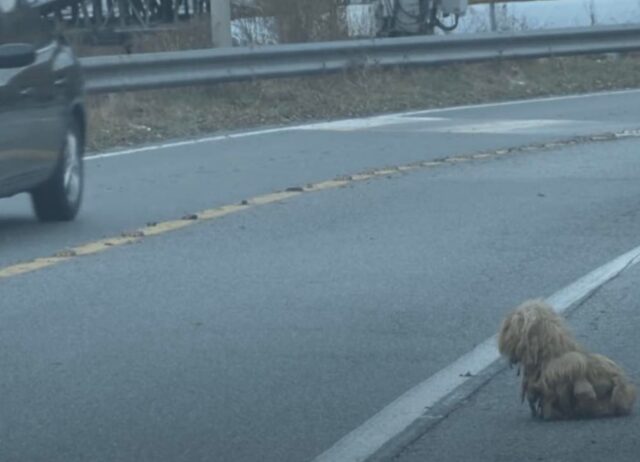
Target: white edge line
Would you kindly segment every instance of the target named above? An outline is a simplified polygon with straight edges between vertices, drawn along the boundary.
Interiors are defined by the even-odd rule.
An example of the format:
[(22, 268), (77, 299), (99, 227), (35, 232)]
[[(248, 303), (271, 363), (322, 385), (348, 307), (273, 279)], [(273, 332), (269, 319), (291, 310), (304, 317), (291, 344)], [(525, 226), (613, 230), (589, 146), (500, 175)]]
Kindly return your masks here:
[[(431, 407), (469, 380), (469, 375), (473, 376), (479, 374), (499, 358), (496, 344), (497, 334), (483, 342), (448, 366), (439, 371), (392, 402), (359, 427), (348, 434), (329, 449), (316, 458), (313, 462), (361, 462), (372, 456), (389, 441), (406, 429), (424, 414), (427, 408)], [(547, 300), (557, 311), (561, 313), (628, 268), (640, 262), (640, 245), (593, 271), (550, 296)]]
[(346, 124), (361, 120), (387, 119), (392, 120), (399, 117), (434, 114), (445, 112), (508, 106), (526, 104), (539, 103), (596, 97), (602, 97), (627, 94), (638, 93), (640, 89), (630, 89), (605, 92), (601, 92), (573, 95), (547, 97), (471, 105), (465, 105), (387, 114), (357, 118), (343, 119), (332, 122), (324, 121), (298, 125), (277, 127), (273, 128), (211, 136), (181, 141), (170, 142), (117, 151), (108, 152), (100, 154), (89, 154), (85, 160), (95, 160), (118, 157), (164, 149), (195, 145), (205, 143), (271, 134), (297, 130), (306, 130), (332, 123), (336, 124), (342, 122)]

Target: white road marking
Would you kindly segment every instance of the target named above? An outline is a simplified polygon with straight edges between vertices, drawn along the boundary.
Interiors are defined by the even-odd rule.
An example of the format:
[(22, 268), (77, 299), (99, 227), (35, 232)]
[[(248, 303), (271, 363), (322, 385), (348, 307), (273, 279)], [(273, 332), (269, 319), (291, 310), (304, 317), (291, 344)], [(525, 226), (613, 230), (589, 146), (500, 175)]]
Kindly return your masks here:
[(318, 130), (341, 131), (353, 131), (395, 125), (430, 122), (435, 121), (447, 121), (451, 119), (436, 117), (410, 117), (403, 115), (386, 115), (384, 116), (378, 116), (370, 118), (350, 119), (319, 123), (312, 124), (293, 128), (295, 130)]
[(87, 156), (86, 160), (94, 160), (124, 156), (158, 150), (195, 145), (238, 138), (243, 138), (278, 133), (291, 130), (291, 127), (277, 127), (279, 128), (257, 130), (253, 131), (227, 134), (174, 142), (169, 142), (161, 144), (145, 146), (125, 150), (108, 152), (101, 154), (96, 154)]
[(567, 127), (584, 124), (589, 124), (589, 122), (569, 120), (539, 119), (526, 119), (510, 120), (490, 119), (482, 122), (471, 122), (459, 121), (452, 125), (440, 127), (430, 127), (427, 131), (466, 134), (506, 134), (539, 132), (550, 129), (556, 129), (560, 127)]
[[(386, 443), (401, 433), (423, 415), (426, 409), (436, 404), (470, 379), (468, 374), (477, 375), (499, 359), (496, 343), (496, 334), (477, 346), (472, 350), (398, 398), (360, 426), (348, 434), (329, 449), (316, 458), (313, 462), (361, 462), (372, 456)], [(550, 296), (547, 300), (559, 313), (566, 311), (570, 306), (586, 297), (598, 288), (632, 266), (640, 262), (640, 246), (604, 265)]]
[[(294, 130), (308, 129), (314, 126), (318, 126), (327, 122), (316, 123), (279, 127), (205, 137), (181, 141), (168, 142), (159, 144), (97, 154), (89, 154), (86, 159), (90, 161), (109, 158), (113, 158), (160, 150), (240, 138), (244, 138), (286, 132)], [(339, 122), (347, 124), (360, 120), (367, 120), (385, 117), (390, 119), (440, 113), (446, 112), (509, 106), (528, 104), (534, 104), (588, 98), (640, 93), (640, 89), (616, 91), (542, 98), (473, 105), (467, 105), (405, 112), (379, 116), (347, 119)]]
[(525, 104), (545, 103), (550, 102), (563, 101), (586, 98), (603, 97), (640, 93), (640, 89), (630, 89), (626, 90), (619, 90), (589, 93), (570, 95), (545, 97), (516, 100), (499, 102), (462, 105), (445, 108), (437, 108), (418, 111), (407, 112), (408, 115), (427, 114), (464, 110), (511, 106)]

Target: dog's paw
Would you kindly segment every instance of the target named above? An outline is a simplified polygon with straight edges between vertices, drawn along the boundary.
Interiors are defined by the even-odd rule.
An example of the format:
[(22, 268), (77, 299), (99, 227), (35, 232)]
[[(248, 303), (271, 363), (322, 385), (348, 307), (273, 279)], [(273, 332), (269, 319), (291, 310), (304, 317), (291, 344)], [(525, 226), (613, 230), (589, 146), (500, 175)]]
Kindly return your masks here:
[(534, 397), (529, 397), (528, 402), (531, 413), (532, 418), (541, 418), (542, 416), (542, 404), (541, 399), (537, 397), (533, 398)]

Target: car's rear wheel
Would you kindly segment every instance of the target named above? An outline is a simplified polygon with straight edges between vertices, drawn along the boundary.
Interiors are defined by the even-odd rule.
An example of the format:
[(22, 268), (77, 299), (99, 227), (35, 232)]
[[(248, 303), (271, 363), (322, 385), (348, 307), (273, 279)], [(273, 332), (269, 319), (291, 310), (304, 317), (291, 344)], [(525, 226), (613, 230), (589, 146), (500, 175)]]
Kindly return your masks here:
[(37, 218), (42, 221), (69, 221), (74, 219), (78, 212), (82, 199), (84, 179), (83, 157), (84, 147), (83, 136), (78, 124), (74, 122), (68, 128), (61, 154), (56, 168), (53, 175), (48, 181), (31, 192), (32, 203)]

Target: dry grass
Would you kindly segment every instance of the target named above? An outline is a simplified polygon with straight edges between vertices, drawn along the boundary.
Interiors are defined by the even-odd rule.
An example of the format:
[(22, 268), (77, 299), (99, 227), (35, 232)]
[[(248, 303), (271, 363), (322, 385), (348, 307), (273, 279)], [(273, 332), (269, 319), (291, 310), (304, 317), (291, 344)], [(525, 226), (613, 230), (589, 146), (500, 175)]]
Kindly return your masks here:
[(578, 57), (447, 66), (407, 70), (366, 70), (326, 76), (226, 84), (216, 86), (89, 97), (90, 128), (89, 147), (92, 151), (229, 130), (270, 125), (282, 125), (314, 120), (360, 116), (391, 112), (548, 95), (569, 94), (600, 90), (638, 87), (640, 83), (640, 58), (632, 54), (619, 57)]
[(176, 51), (207, 48), (211, 47), (210, 20), (206, 18), (196, 18), (188, 22), (179, 24), (177, 27), (168, 31), (160, 31), (156, 33), (147, 33), (134, 35), (132, 40), (133, 44), (132, 49), (133, 53), (171, 51)]
[[(210, 29), (210, 21), (206, 18), (196, 18), (188, 22), (181, 22), (170, 25), (156, 27), (144, 32), (129, 32), (128, 36), (115, 34), (104, 31), (97, 35), (88, 30), (78, 29), (64, 31), (65, 37), (73, 47), (76, 54), (81, 57), (123, 54), (127, 51), (126, 45), (130, 45), (129, 51), (133, 53), (149, 53), (167, 51), (178, 51), (207, 48), (211, 46)], [(106, 43), (109, 42), (116, 42), (118, 38), (122, 39), (124, 43)], [(97, 37), (102, 36), (102, 40)]]

